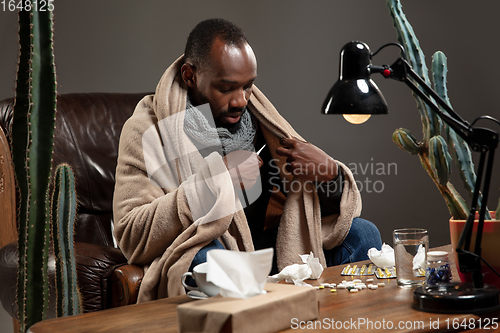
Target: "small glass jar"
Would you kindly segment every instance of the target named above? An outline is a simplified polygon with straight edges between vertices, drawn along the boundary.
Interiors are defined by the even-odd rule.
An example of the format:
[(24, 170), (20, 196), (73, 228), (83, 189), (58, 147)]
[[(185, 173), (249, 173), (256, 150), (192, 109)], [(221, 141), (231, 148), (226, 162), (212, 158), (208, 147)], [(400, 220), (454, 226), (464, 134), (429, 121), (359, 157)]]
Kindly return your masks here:
[(425, 273), (427, 287), (441, 286), (445, 286), (450, 285), (452, 276), (451, 272), (451, 268), (447, 252), (443, 251), (427, 251), (426, 275)]

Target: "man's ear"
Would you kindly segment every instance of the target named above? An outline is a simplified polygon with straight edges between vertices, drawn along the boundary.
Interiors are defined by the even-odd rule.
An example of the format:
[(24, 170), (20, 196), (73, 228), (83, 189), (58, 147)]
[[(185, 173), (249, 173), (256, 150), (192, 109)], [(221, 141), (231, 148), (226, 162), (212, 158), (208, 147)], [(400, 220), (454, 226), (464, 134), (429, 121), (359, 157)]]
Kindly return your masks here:
[(191, 88), (195, 86), (195, 73), (196, 69), (195, 66), (189, 63), (185, 63), (181, 68), (181, 75), (184, 82)]

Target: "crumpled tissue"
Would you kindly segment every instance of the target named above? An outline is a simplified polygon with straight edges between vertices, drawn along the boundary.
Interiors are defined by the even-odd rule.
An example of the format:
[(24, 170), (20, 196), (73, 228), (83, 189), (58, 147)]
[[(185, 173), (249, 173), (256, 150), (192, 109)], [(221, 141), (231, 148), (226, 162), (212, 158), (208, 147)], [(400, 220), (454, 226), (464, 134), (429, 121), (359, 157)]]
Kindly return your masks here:
[(391, 246), (384, 243), (382, 246), (381, 251), (379, 251), (375, 248), (370, 248), (367, 254), (371, 261), (377, 266), (383, 268), (391, 267), (395, 266), (395, 257), (394, 250)]
[(220, 295), (224, 297), (229, 297), (245, 299), (249, 298), (253, 296), (265, 293), (264, 286), (272, 267), (273, 252), (273, 248), (269, 248), (252, 252), (245, 252), (215, 249), (207, 252), (207, 280), (220, 287)]
[(267, 282), (274, 283), (284, 280), (288, 283), (293, 283), (299, 286), (307, 286), (312, 287), (311, 285), (304, 282), (304, 280), (309, 279), (318, 279), (321, 275), (324, 269), (322, 265), (319, 262), (319, 258), (315, 258), (312, 252), (307, 255), (299, 255), (304, 263), (305, 264), (293, 264), (286, 267), (279, 273), (268, 277)]

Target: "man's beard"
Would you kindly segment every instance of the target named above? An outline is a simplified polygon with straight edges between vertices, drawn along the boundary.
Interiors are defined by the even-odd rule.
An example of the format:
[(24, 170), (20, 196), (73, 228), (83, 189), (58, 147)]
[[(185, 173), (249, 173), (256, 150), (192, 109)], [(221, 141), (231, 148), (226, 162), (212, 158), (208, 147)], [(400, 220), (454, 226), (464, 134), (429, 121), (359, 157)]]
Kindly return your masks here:
[[(244, 108), (233, 108), (227, 111), (221, 113), (217, 118), (218, 119), (214, 119), (216, 127), (221, 127), (225, 128), (232, 134), (236, 133), (240, 128), (241, 126), (241, 121), (244, 113), (248, 111), (246, 107)], [(219, 120), (231, 113), (235, 113), (236, 112), (241, 112), (240, 118), (237, 122), (233, 124), (223, 123)]]

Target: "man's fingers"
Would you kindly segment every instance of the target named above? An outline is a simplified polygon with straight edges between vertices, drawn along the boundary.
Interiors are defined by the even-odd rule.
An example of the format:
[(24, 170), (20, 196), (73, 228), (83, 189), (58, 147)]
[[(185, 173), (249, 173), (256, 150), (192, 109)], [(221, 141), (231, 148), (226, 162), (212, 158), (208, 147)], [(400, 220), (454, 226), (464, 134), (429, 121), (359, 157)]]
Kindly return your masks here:
[(286, 147), (290, 148), (294, 148), (298, 141), (299, 142), (301, 141), (296, 138), (283, 138), (280, 140), (280, 144)]
[(276, 153), (281, 156), (291, 157), (290, 156), (290, 150), (286, 148), (282, 147), (278, 147), (276, 150)]

